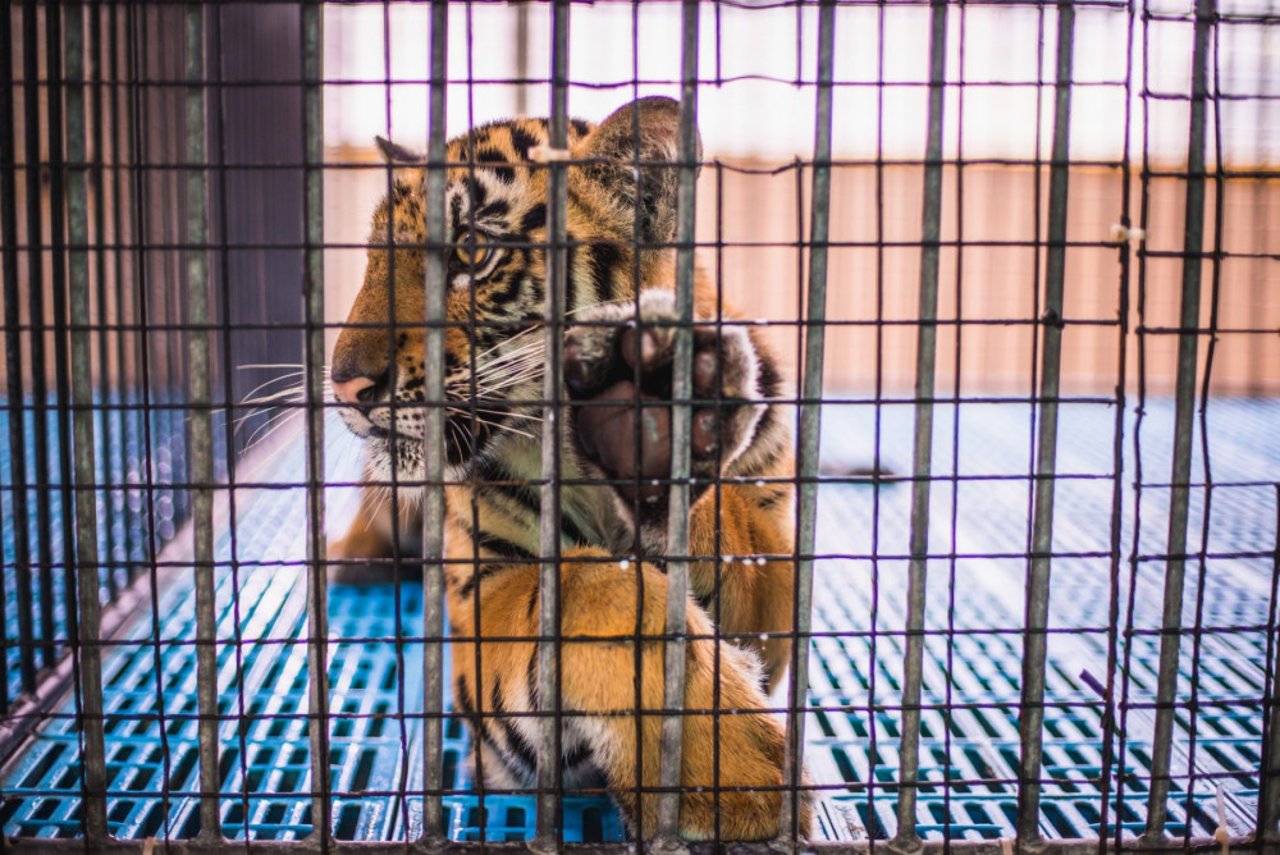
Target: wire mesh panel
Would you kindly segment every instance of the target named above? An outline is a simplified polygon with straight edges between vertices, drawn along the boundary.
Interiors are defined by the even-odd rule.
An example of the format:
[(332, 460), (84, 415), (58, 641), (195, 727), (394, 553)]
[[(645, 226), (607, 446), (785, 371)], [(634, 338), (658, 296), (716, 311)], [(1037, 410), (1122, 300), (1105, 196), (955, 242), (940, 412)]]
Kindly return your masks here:
[(520, 849), (938, 851), (1271, 851), (1280, 845), (1280, 305), (1276, 294), (1280, 19), (1255, 0), (1024, 3), (682, 2), (556, 3), (9, 3), (0, 18), (0, 265), (5, 333), (0, 410), (0, 849), (423, 851), (505, 844)]

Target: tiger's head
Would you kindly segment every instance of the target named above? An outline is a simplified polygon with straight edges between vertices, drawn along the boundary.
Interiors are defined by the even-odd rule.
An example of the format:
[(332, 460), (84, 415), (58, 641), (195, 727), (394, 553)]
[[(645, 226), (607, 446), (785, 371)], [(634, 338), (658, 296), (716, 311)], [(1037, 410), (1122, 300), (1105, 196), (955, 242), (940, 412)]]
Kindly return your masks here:
[[(542, 321), (546, 291), (549, 169), (536, 156), (549, 140), (546, 119), (513, 119), (478, 127), (449, 142), (445, 208), (447, 249), (445, 357), (446, 463), (460, 474), (504, 437), (539, 434), (535, 409), (519, 402), (542, 399)], [(380, 138), (382, 156), (396, 168), (391, 188), (373, 215), (364, 282), (330, 357), (330, 382), (348, 428), (365, 439), (372, 476), (421, 479), (424, 414), (426, 216), (424, 159)], [(568, 262), (566, 306), (569, 313), (597, 303), (633, 299), (639, 283), (671, 281), (674, 250), (663, 246), (673, 239), (676, 224), (678, 102), (654, 96), (625, 105), (596, 126), (576, 119), (570, 123), (567, 222)]]

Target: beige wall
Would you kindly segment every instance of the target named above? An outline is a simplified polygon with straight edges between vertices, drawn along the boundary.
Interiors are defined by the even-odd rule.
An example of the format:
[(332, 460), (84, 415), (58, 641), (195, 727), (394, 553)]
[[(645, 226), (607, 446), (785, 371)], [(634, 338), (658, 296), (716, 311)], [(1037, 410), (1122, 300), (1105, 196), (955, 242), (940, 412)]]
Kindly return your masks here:
[[(877, 176), (873, 166), (837, 167), (833, 182), (828, 317), (827, 388), (862, 392), (875, 387), (878, 363), (886, 394), (908, 393), (913, 381), (919, 275), (921, 168), (890, 165), (881, 174), (883, 249), (877, 251)], [(943, 242), (964, 239), (963, 253), (952, 246), (941, 250), (938, 316), (946, 322), (959, 317), (976, 323), (962, 326), (959, 350), (962, 392), (1025, 394), (1031, 387), (1033, 298), (1044, 277), (1036, 275), (1036, 250), (1029, 246), (991, 245), (1032, 241), (1035, 225), (1035, 171), (1030, 167), (968, 166), (959, 177), (950, 166), (944, 181)], [(698, 236), (700, 261), (713, 276), (720, 269), (726, 301), (746, 317), (778, 322), (769, 333), (785, 365), (794, 370), (802, 262), (796, 240), (807, 233), (807, 171), (802, 177), (804, 211), (798, 210), (796, 170), (788, 165), (738, 164), (704, 168), (699, 185)], [(1217, 345), (1212, 388), (1220, 394), (1280, 395), (1280, 180), (1229, 180), (1225, 194)], [(1070, 324), (1064, 337), (1063, 384), (1072, 393), (1109, 393), (1115, 386), (1119, 348), (1120, 250), (1112, 246), (1082, 246), (1068, 248), (1065, 289), (1066, 317), (1099, 324)], [(1155, 394), (1170, 391), (1174, 376), (1177, 322), (1182, 269), (1183, 181), (1157, 178), (1151, 182), (1145, 308), (1145, 326), (1159, 330), (1144, 336), (1147, 389)], [(325, 217), (327, 320), (340, 324), (362, 279), (369, 216), (386, 184), (383, 170), (332, 169), (325, 174)], [(1123, 180), (1118, 171), (1075, 169), (1070, 180), (1068, 236), (1071, 241), (1101, 244), (1121, 217)], [(1138, 255), (1130, 252), (1127, 380), (1134, 389), (1139, 372)], [(946, 392), (955, 385), (956, 325), (944, 322), (938, 336), (938, 389)], [(1214, 269), (1205, 261), (1201, 319), (1208, 324)], [(372, 151), (329, 151), (328, 161), (373, 162)], [(1209, 183), (1205, 247), (1212, 247), (1216, 193)], [(1130, 216), (1140, 219), (1140, 184), (1132, 178)], [(173, 335), (155, 334), (150, 339), (153, 355), (160, 357)], [(19, 258), (19, 290), (26, 315), (26, 264)], [(157, 253), (152, 263), (177, 265), (177, 253)], [(1048, 174), (1040, 177), (1043, 233)], [(19, 180), (18, 210), (22, 212), (24, 184)], [(25, 221), (19, 216), (19, 240), (25, 242)], [(1201, 339), (1201, 365), (1206, 357), (1207, 335)], [(26, 366), (30, 335), (22, 335)], [(876, 326), (878, 298), (884, 325)], [(46, 280), (46, 313), (52, 297)], [(717, 227), (724, 247), (716, 251)], [(126, 277), (132, 263), (125, 252)]]
[[(964, 239), (965, 249), (942, 248), (938, 316), (975, 322), (960, 331), (959, 353), (961, 392), (1026, 394), (1032, 381), (1032, 334), (1036, 288), (1044, 288), (1033, 247), (1007, 245), (1034, 241), (1037, 175), (1033, 167), (999, 166), (948, 167), (944, 182), (943, 242)], [(885, 166), (881, 178), (883, 251), (877, 251), (877, 178), (874, 166), (837, 166), (833, 175), (830, 266), (828, 318), (837, 322), (827, 329), (827, 388), (864, 391), (875, 388), (878, 345), (885, 392), (909, 392), (913, 381), (919, 277), (922, 170), (917, 166)], [(807, 233), (808, 171), (802, 177), (804, 212), (798, 211), (796, 170), (788, 165), (738, 163), (704, 167), (698, 187), (698, 232), (700, 261), (713, 276), (720, 269), (726, 301), (746, 316), (780, 323), (769, 334), (785, 364), (794, 369), (802, 258), (795, 241)], [(1231, 253), (1271, 253), (1267, 259), (1228, 257), (1221, 264), (1219, 327), (1212, 388), (1222, 394), (1280, 394), (1280, 181), (1230, 180), (1225, 197), (1223, 248)], [(1075, 393), (1110, 393), (1118, 371), (1121, 250), (1106, 243), (1121, 215), (1123, 180), (1119, 170), (1077, 168), (1071, 173), (1067, 240), (1087, 244), (1067, 249), (1065, 314), (1070, 323), (1064, 336), (1063, 389)], [(367, 236), (367, 219), (387, 181), (382, 170), (332, 170), (326, 179), (326, 242), (359, 243)], [(1154, 253), (1181, 252), (1184, 181), (1157, 178), (1151, 182), (1148, 249)], [(1161, 255), (1147, 260), (1146, 327), (1177, 326), (1182, 258)], [(360, 282), (365, 258), (360, 250), (330, 249), (325, 256), (329, 320), (340, 323)], [(1169, 391), (1174, 378), (1176, 335), (1154, 332), (1145, 336), (1147, 389), (1154, 393)], [(1128, 377), (1131, 388), (1138, 378), (1138, 269), (1136, 253), (1130, 253)], [(938, 389), (954, 387), (957, 348), (955, 324), (943, 324), (938, 335)], [(1202, 326), (1208, 324), (1213, 267), (1205, 262)], [(1041, 170), (1041, 235), (1046, 231), (1048, 169)], [(372, 162), (370, 151), (331, 151), (329, 158)], [(1140, 185), (1133, 178), (1129, 214), (1136, 224), (1140, 214)], [(1215, 194), (1209, 186), (1206, 248), (1212, 246)], [(878, 286), (882, 305), (879, 345), (876, 326)], [(724, 248), (716, 252), (717, 226)]]

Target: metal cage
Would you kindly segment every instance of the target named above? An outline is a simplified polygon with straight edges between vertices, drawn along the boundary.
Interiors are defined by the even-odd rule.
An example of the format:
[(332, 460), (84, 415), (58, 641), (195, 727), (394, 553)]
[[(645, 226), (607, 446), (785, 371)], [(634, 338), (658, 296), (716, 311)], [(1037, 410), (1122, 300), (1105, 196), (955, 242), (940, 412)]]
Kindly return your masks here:
[[(557, 773), (561, 729), (558, 598), (541, 596), (537, 653), (537, 786), (522, 792), (487, 786), (466, 770), (466, 718), (450, 701), (444, 592), (445, 457), (427, 454), (422, 484), (391, 482), (392, 505), (422, 493), (422, 557), (396, 550), (390, 583), (355, 588), (327, 581), (326, 526), (355, 507), (355, 443), (334, 420), (322, 367), (342, 312), (326, 279), (336, 256), (365, 249), (325, 222), (349, 175), (392, 181), (390, 167), (326, 142), (325, 93), (374, 85), (390, 107), (392, 86), (416, 86), (426, 121), (425, 206), (444, 211), (448, 103), (490, 85), (512, 88), (520, 112), (549, 116), (548, 194), (541, 477), (525, 484), (541, 507), (540, 591), (559, 590), (561, 483), (558, 431), (569, 402), (559, 374), (573, 242), (567, 230), (569, 101), (583, 71), (570, 65), (571, 21), (591, 11), (565, 2), (510, 5), (516, 73), (501, 81), (472, 75), (473, 15), (497, 4), (428, 3), (417, 39), (426, 77), (396, 79), (390, 62), (394, 4), (369, 4), (380, 16), (384, 75), (359, 80), (326, 73), (325, 16), (360, 3), (10, 3), (0, 16), (0, 201), (4, 318), (0, 708), (0, 848), (24, 851), (426, 851), (503, 844), (512, 849), (761, 848), (906, 852), (1280, 851), (1280, 523), (1280, 316), (1274, 160), (1231, 160), (1232, 105), (1255, 104), (1257, 139), (1275, 132), (1280, 73), (1265, 59), (1280, 33), (1280, 13), (1268, 2), (728, 2), (671, 4), (680, 37), (676, 78), (641, 79), (637, 22), (651, 4), (628, 4), (633, 75), (613, 85), (621, 102), (655, 84), (679, 96), (675, 360), (667, 576), (658, 836), (636, 841), (606, 793), (570, 791)], [(795, 374), (795, 650), (776, 712), (787, 723), (780, 833), (773, 843), (687, 842), (679, 834), (686, 663), (695, 255), (725, 280), (731, 218), (760, 218), (791, 316), (755, 322), (784, 339)], [(698, 152), (699, 95), (756, 77), (791, 88), (812, 143), (804, 157), (763, 165)], [(444, 448), (445, 219), (426, 217), (425, 448)], [(993, 8), (1022, 9), (1034, 22), (1034, 79), (966, 77), (966, 50)], [(794, 22), (794, 77), (722, 73), (730, 17), (781, 15)], [(1036, 140), (1030, 157), (966, 156), (974, 98), (1026, 90)], [(1113, 94), (1118, 156), (1080, 155), (1074, 99), (1091, 90)], [(886, 96), (915, 92), (924, 138), (918, 157), (886, 153)], [(915, 15), (928, 63), (906, 79), (887, 71), (886, 22)], [(1173, 92), (1152, 83), (1153, 45), (1174, 28), (1186, 35), (1186, 84)], [(1119, 76), (1079, 74), (1079, 20), (1119, 44)], [(1023, 253), (1014, 310), (973, 276), (1002, 251)], [(870, 156), (841, 156), (839, 135), (854, 104), (873, 107)], [(1223, 76), (1224, 39), (1257, 38), (1261, 77)], [(770, 220), (733, 183), (763, 176), (786, 185)], [(1185, 112), (1185, 136), (1170, 140), (1151, 117), (1171, 103)], [(800, 836), (796, 801), (807, 791), (817, 806), (812, 837)], [(1008, 201), (1023, 217), (987, 228), (980, 212)], [(758, 557), (714, 555), (718, 574)], [(1017, 348), (974, 351), (1009, 330)], [(841, 62), (858, 53), (876, 57), (864, 74)], [(861, 231), (849, 227), (850, 205), (866, 206)], [(467, 55), (465, 77), (451, 70), (449, 54)], [(277, 365), (296, 368), (291, 398)], [(530, 70), (543, 50), (549, 74)]]

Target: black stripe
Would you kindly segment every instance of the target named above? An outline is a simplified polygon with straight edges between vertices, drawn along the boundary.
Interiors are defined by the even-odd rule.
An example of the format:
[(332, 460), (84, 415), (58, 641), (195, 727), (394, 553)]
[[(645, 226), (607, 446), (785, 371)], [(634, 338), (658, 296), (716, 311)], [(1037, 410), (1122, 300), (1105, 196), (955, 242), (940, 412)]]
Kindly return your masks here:
[(586, 248), (587, 257), (593, 283), (598, 300), (605, 302), (615, 299), (613, 272), (623, 257), (620, 248), (615, 243), (601, 242)]
[(455, 702), (470, 724), (480, 740), (496, 753), (500, 755), (504, 753), (490, 731), (490, 721), (477, 713), (465, 676), (460, 674), (455, 681)]
[(484, 206), (477, 214), (477, 219), (484, 219), (504, 217), (508, 213), (509, 209), (508, 203), (503, 200), (496, 200)]
[(537, 556), (519, 545), (494, 534), (481, 531), (478, 537), (479, 546), (504, 558), (515, 560), (534, 560)]
[(513, 125), (510, 130), (512, 145), (523, 161), (529, 161), (529, 150), (535, 147), (539, 144), (539, 140), (523, 129)]
[(468, 685), (465, 674), (459, 674), (455, 680), (455, 702), (462, 713), (470, 719), (476, 719), (476, 709), (470, 693), (468, 689)]
[[(531, 587), (531, 592), (528, 604), (528, 615), (530, 619), (534, 619), (539, 612), (539, 587), (536, 582)], [(535, 696), (531, 691), (531, 697)]]
[[(517, 478), (503, 467), (499, 461), (486, 458), (476, 461), (475, 475), (480, 482), (482, 490), (491, 491), (506, 498), (535, 516), (541, 514), (541, 499), (539, 493), (527, 483)], [(591, 542), (573, 520), (570, 514), (566, 513), (561, 511), (561, 530), (574, 544), (585, 545)], [(530, 558), (538, 557), (530, 554)]]
[(461, 212), (462, 196), (457, 194), (450, 199), (450, 211), (452, 231), (456, 231), (460, 225), (462, 216)]
[[(528, 685), (528, 694), (532, 708), (536, 710), (541, 709), (540, 696), (537, 685), (537, 667), (535, 659), (537, 649), (536, 645), (532, 647), (526, 667), (526, 674)], [(531, 599), (531, 604), (536, 604), (538, 600), (537, 594), (539, 588), (536, 582), (533, 587), (534, 595)]]
[[(459, 524), (472, 539), (474, 546), (495, 553), (503, 558), (521, 562), (536, 560), (536, 556), (524, 548), (501, 537), (482, 531), (478, 536), (472, 531), (469, 521), (460, 519)], [(509, 565), (503, 564), (487, 563), (472, 571), (457, 591), (460, 597), (469, 597), (483, 580), (499, 572), (513, 568)]]
[[(487, 564), (472, 572), (463, 583), (457, 592), (459, 596), (465, 598), (471, 596), (475, 589), (483, 580), (503, 571), (513, 569), (510, 565), (500, 564)], [(525, 560), (533, 560), (533, 556), (525, 554), (529, 557)]]
[[(445, 419), (448, 426), (446, 436), (459, 431), (472, 438), (469, 446), (478, 449), (483, 449), (487, 443), (494, 429), (488, 420), (471, 420), (470, 415), (458, 414), (451, 414)], [(458, 441), (451, 439), (446, 444), (446, 455), (449, 463), (455, 465), (461, 464), (466, 458), (467, 449)]]
[(484, 148), (477, 153), (477, 162), (485, 165), (503, 184), (513, 184), (515, 179), (515, 172), (510, 166), (506, 166), (508, 159), (503, 153), (491, 148)]
[(581, 764), (586, 763), (593, 762), (593, 755), (589, 746), (585, 743), (578, 743), (565, 754), (562, 758), (562, 766), (566, 769), (570, 769)]
[(506, 497), (518, 505), (535, 514), (540, 511), (540, 499), (526, 483), (512, 483), (518, 481), (499, 461), (486, 458), (476, 462), (475, 475), (482, 490), (496, 493)]
[(577, 269), (576, 261), (578, 249), (576, 236), (572, 232), (566, 231), (566, 268), (567, 272), (566, 279), (565, 309), (573, 309), (578, 306), (577, 297), (577, 283), (576, 279)]
[(567, 535), (573, 544), (582, 545), (588, 545), (590, 542), (584, 533), (578, 528), (571, 515), (562, 509), (561, 518), (561, 530), (563, 534)]
[(523, 215), (520, 225), (520, 229), (523, 233), (522, 237), (527, 241), (530, 232), (536, 229), (545, 227), (547, 214), (546, 205), (540, 203), (532, 207)]
[[(776, 407), (768, 406), (757, 422), (747, 445), (748, 448), (755, 449), (761, 438), (770, 433), (782, 430), (777, 423), (780, 416)], [(782, 455), (790, 447), (790, 443), (774, 442), (764, 455), (754, 462), (750, 472), (742, 473), (746, 475), (769, 471)]]
[(506, 711), (502, 701), (499, 682), (495, 681), (491, 694), (491, 700), (493, 711), (497, 716), (496, 721), (503, 733), (510, 749), (529, 771), (536, 770), (537, 762), (536, 753), (523, 736), (514, 726), (510, 718), (503, 715)]
[(789, 490), (778, 489), (760, 496), (756, 501), (756, 506), (763, 510), (769, 510), (773, 508), (786, 498), (789, 494)]
[(487, 196), (487, 191), (483, 183), (469, 176), (463, 179), (464, 185), (466, 189), (468, 197), (471, 201), (473, 210), (485, 204)]
[(753, 338), (751, 342), (756, 353), (758, 369), (757, 388), (758, 395), (762, 398), (771, 399), (778, 396), (782, 379), (771, 357), (761, 352), (755, 345)]
[[(520, 295), (524, 281), (524, 274), (526, 267), (512, 272), (505, 278), (505, 285), (499, 290), (493, 290), (489, 291), (490, 298), (495, 306), (505, 306), (511, 303)], [(495, 286), (499, 283), (494, 280), (491, 285)]]

